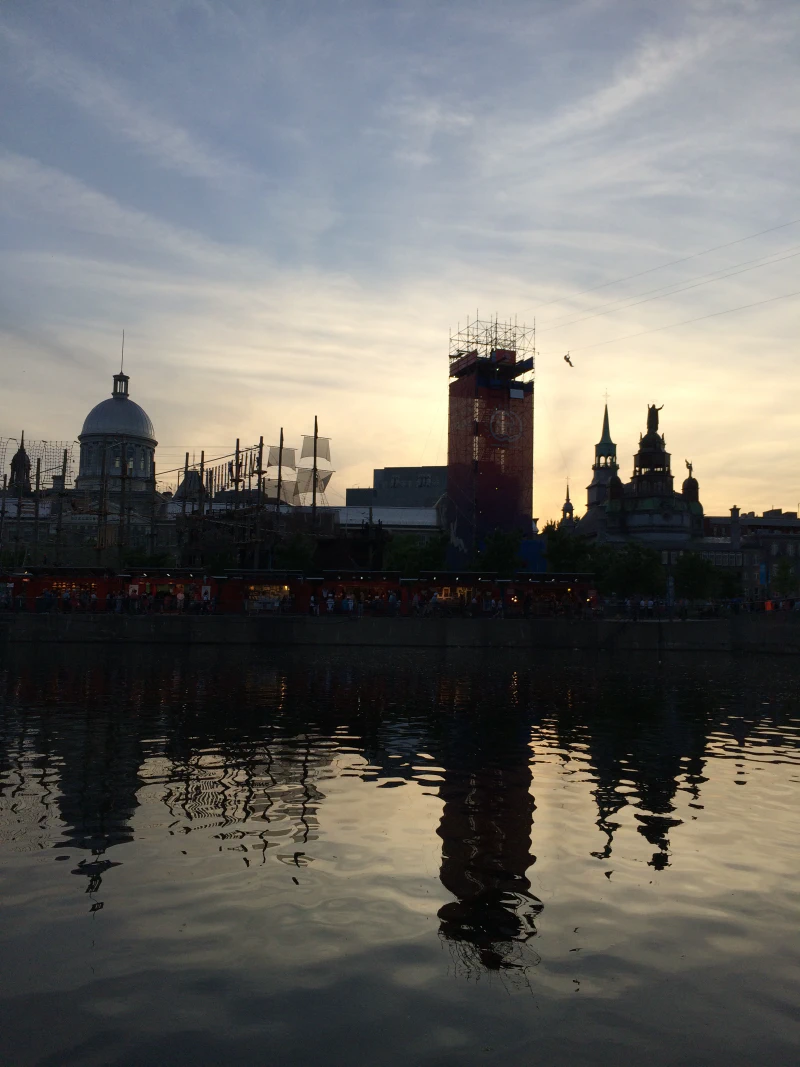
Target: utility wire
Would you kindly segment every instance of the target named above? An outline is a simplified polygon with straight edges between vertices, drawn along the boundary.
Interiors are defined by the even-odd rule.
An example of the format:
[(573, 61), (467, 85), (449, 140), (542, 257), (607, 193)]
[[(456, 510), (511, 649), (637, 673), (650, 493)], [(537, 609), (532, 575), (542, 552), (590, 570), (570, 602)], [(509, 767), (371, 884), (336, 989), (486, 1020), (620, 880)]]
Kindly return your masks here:
[[(668, 267), (689, 261), (722, 249), (728, 248), (763, 235), (781, 230), (800, 223), (800, 218), (745, 236), (733, 241), (709, 248), (696, 253), (660, 264), (642, 271), (597, 285), (578, 292), (572, 295), (575, 297), (587, 294), (609, 286), (622, 283)], [(554, 298), (526, 311), (536, 311), (543, 307), (562, 302), (562, 298)]]
[[(690, 284), (675, 288), (676, 283), (648, 292), (662, 295), (649, 296), (645, 293), (637, 295), (644, 297), (605, 311), (599, 311), (551, 327), (539, 328), (537, 332), (547, 332), (607, 315), (649, 302), (728, 278), (743, 273), (800, 256), (800, 251), (795, 251), (778, 259), (771, 259), (767, 262), (753, 261), (745, 261), (754, 264), (753, 266), (738, 265), (741, 269), (722, 274), (718, 271), (709, 273), (719, 277), (700, 276), (701, 280), (695, 281)], [(613, 301), (606, 305), (600, 305), (606, 307), (617, 302)], [(665, 293), (666, 288), (673, 291)]]
[(780, 300), (787, 299), (800, 296), (800, 291), (787, 294), (783, 294), (748, 304), (700, 316), (694, 318), (615, 338), (570, 350), (574, 352), (585, 351), (590, 349), (670, 329), (738, 311), (756, 307)]

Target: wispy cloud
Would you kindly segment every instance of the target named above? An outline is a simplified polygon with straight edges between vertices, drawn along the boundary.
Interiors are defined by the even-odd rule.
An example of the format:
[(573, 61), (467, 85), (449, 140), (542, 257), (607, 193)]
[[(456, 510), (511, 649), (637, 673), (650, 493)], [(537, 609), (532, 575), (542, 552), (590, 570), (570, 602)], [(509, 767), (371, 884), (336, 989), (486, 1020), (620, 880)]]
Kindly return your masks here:
[(10, 152), (0, 151), (0, 188), (3, 192), (0, 214), (11, 215), (38, 225), (46, 218), (57, 233), (69, 230), (110, 240), (120, 252), (130, 255), (132, 248), (147, 249), (152, 253), (176, 257), (184, 261), (185, 268), (199, 268), (211, 264), (232, 266), (234, 260), (246, 253), (228, 248), (190, 230), (129, 207), (56, 168), (46, 166), (33, 159)]
[(260, 177), (253, 169), (205, 143), (201, 138), (135, 100), (133, 94), (108, 74), (83, 64), (67, 54), (55, 52), (39, 42), (32, 36), (0, 23), (0, 37), (5, 40), (10, 55), (33, 85), (46, 88), (79, 108), (101, 125), (113, 136), (133, 146), (162, 167), (191, 178), (201, 179), (229, 191), (245, 182), (260, 182)]

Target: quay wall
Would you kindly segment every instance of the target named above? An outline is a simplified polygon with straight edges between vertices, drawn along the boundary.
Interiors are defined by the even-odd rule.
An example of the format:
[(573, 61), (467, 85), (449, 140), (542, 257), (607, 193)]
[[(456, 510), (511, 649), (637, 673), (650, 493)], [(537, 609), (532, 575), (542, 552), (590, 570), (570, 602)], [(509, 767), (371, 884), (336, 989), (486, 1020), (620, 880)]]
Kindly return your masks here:
[(492, 619), (345, 618), (216, 616), (19, 614), (0, 617), (0, 643), (16, 644), (43, 643), (195, 645), (235, 645), (271, 648), (302, 646), (591, 650), (596, 651), (704, 651), (800, 655), (800, 617), (793, 613), (773, 613), (704, 620), (673, 621), (648, 620)]

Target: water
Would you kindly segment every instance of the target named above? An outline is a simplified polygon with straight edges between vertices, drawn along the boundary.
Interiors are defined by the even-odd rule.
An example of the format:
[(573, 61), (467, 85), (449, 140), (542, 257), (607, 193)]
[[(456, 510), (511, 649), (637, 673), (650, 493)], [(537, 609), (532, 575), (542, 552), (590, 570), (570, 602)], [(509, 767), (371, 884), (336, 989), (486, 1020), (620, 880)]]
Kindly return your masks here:
[(800, 817), (800, 715), (795, 668), (789, 660), (555, 658), (363, 651), (268, 655), (215, 651), (45, 649), (7, 651), (0, 672), (0, 1063), (12, 1065), (406, 1065), (795, 1064), (800, 1056), (800, 897), (797, 892)]

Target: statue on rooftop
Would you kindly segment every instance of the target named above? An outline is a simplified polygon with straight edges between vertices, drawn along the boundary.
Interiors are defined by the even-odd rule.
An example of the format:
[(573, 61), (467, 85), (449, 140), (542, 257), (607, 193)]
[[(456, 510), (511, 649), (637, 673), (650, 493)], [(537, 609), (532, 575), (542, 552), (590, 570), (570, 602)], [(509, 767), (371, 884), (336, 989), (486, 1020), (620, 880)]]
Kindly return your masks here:
[(658, 413), (664, 406), (656, 407), (656, 405), (648, 405), (647, 426), (647, 433), (657, 433), (659, 424), (659, 418)]

